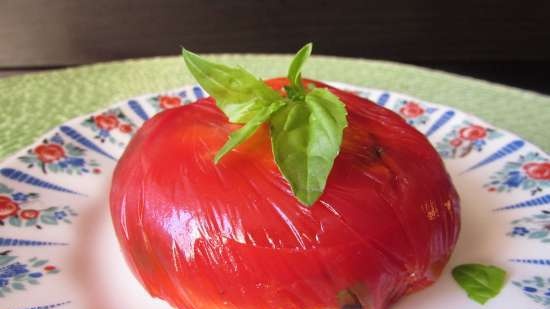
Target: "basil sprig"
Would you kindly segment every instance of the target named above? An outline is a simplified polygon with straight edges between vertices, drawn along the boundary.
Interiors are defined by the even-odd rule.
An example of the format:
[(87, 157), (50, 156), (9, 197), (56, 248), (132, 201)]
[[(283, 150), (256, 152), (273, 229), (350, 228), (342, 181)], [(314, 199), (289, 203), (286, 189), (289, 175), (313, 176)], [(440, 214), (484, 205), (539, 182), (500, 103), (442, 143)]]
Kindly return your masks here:
[(288, 74), (290, 85), (285, 87), (286, 95), (282, 95), (272, 89), (263, 82), (242, 68), (236, 68), (214, 63), (184, 49), (183, 56), (189, 70), (198, 82), (210, 95), (216, 99), (217, 105), (229, 119), (230, 122), (244, 124), (241, 128), (231, 133), (227, 142), (217, 153), (214, 159), (216, 164), (229, 152), (247, 139), (264, 123), (269, 124), (274, 158), (281, 173), (289, 183), (294, 194), (300, 202), (308, 206), (314, 205), (325, 189), (326, 182), (340, 149), (344, 129), (347, 125), (345, 104), (325, 88), (304, 88), (301, 77), (301, 70), (312, 50), (311, 42), (298, 51), (290, 66)]
[(490, 299), (498, 295), (504, 286), (506, 273), (503, 269), (495, 266), (488, 266), (480, 264), (465, 264), (454, 267), (452, 271), (452, 275), (456, 282), (466, 291), (469, 298), (481, 304), (485, 304)]

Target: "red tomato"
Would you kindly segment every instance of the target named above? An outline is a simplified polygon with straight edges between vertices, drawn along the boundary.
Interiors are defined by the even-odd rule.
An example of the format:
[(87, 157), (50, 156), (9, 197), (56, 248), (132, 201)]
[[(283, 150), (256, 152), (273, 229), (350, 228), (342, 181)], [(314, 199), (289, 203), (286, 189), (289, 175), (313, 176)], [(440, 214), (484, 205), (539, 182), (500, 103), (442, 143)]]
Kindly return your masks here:
[[(110, 199), (114, 227), (126, 258), (135, 275), (152, 295), (166, 300), (175, 307), (190, 309), (327, 309), (359, 304), (368, 309), (385, 309), (402, 296), (427, 286), (436, 280), (454, 248), (459, 230), (459, 203), (457, 194), (438, 155), (423, 135), (408, 125), (396, 114), (356, 95), (313, 82), (318, 86), (327, 87), (347, 105), (349, 126), (345, 130), (343, 143), (321, 199), (310, 208), (302, 206), (296, 199), (274, 163), (267, 126), (262, 127), (247, 141), (224, 157), (217, 166), (213, 162), (214, 156), (238, 125), (231, 124), (210, 98), (162, 112), (144, 124), (133, 139), (120, 160), (114, 174)], [(286, 79), (274, 79), (266, 83), (278, 90), (288, 83)]]

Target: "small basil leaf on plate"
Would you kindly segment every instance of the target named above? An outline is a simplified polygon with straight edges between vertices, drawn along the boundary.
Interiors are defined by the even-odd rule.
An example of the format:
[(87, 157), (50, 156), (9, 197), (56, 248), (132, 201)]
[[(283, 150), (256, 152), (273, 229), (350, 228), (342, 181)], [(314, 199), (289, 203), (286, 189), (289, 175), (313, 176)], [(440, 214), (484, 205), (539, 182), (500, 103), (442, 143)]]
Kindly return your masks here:
[(268, 121), (272, 114), (281, 108), (286, 103), (282, 101), (276, 101), (256, 112), (252, 119), (249, 120), (244, 126), (230, 134), (229, 139), (224, 145), (217, 153), (213, 161), (217, 164), (220, 159), (231, 150), (236, 147), (250, 137), (257, 129), (261, 125), (265, 122)]
[(485, 304), (490, 299), (498, 295), (503, 287), (505, 282), (506, 272), (501, 268), (494, 266), (488, 266), (480, 264), (464, 264), (455, 267), (452, 271), (452, 275), (455, 281), (466, 291), (469, 298), (481, 304)]
[(216, 99), (217, 106), (221, 109), (231, 122), (236, 123), (245, 123), (251, 119), (260, 111), (271, 103), (282, 98), (279, 94), (264, 83), (242, 68), (238, 67), (229, 67), (224, 65), (211, 62), (189, 51), (183, 49), (183, 57), (189, 70), (198, 82), (210, 95)]
[(325, 89), (316, 88), (307, 93), (304, 102), (295, 102), (287, 105), (272, 116), (271, 121), (271, 135), (274, 158), (281, 172), (289, 183), (296, 197), (304, 204), (310, 206), (320, 197), (324, 190), (328, 176), (332, 168), (335, 159), (339, 152), (344, 129), (347, 125), (345, 106), (335, 95)]

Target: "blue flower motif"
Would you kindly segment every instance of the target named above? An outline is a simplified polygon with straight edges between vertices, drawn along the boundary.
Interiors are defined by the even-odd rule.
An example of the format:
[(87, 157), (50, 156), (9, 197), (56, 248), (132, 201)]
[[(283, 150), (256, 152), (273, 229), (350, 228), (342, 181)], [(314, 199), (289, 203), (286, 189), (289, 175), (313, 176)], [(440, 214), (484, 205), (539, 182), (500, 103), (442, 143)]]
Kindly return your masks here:
[(66, 168), (68, 165), (67, 161), (65, 160), (60, 162), (59, 161), (58, 166), (61, 168)]
[(27, 269), (25, 264), (22, 264), (18, 262), (17, 263), (11, 264), (7, 266), (0, 268), (0, 278), (9, 278), (14, 277), (20, 274), (23, 274), (29, 272)]
[(479, 151), (482, 150), (483, 146), (486, 144), (485, 140), (481, 139), (480, 139), (473, 141), (473, 147), (477, 150)]
[(76, 167), (81, 167), (85, 165), (85, 160), (82, 158), (74, 157), (70, 157), (66, 159), (66, 163), (69, 165)]
[(473, 142), (476, 146), (482, 146), (486, 144), (486, 141), (482, 139), (478, 139)]
[(56, 219), (61, 220), (68, 215), (66, 213), (65, 211), (56, 211), (54, 214), (56, 218)]
[(64, 144), (64, 140), (62, 138), (59, 134), (55, 134), (50, 140), (50, 142), (57, 144), (61, 144), (60, 145)]
[(514, 235), (523, 236), (529, 233), (529, 230), (527, 228), (523, 227), (514, 227), (512, 233)]
[(12, 197), (14, 201), (24, 202), (27, 201), (28, 198), (26, 194), (19, 192), (12, 194)]
[(507, 178), (503, 183), (508, 186), (513, 188), (518, 187), (519, 187), (521, 183), (525, 180), (525, 176), (522, 176), (520, 172), (518, 171), (512, 171), (508, 173)]
[(106, 130), (100, 129), (98, 136), (99, 134), (99, 136), (104, 138), (109, 136), (110, 134), (108, 130)]
[(3, 287), (7, 286), (9, 282), (9, 280), (2, 278), (0, 278), (0, 288)]
[(43, 276), (42, 273), (38, 272), (34, 272), (36, 273), (32, 273), (28, 275), (29, 277), (34, 278), (39, 278)]

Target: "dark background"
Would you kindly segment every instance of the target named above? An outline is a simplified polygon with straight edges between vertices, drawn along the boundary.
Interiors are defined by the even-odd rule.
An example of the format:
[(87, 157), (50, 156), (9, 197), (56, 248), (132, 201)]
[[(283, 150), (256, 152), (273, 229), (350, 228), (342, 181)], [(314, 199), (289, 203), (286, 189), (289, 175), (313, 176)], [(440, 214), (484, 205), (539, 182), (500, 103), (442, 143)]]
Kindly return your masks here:
[(363, 1), (275, 1), (245, 0), (233, 1), (211, 0), (198, 1), (48, 0), (0, 0), (0, 76), (118, 59), (179, 54), (179, 45), (201, 53), (293, 53), (307, 41), (315, 42), (315, 54), (382, 59), (419, 65), (467, 75), (550, 94), (550, 82), (545, 78), (550, 69), (550, 1), (537, 0), (511, 1), (502, 0), (422, 1), (407, 0)]

